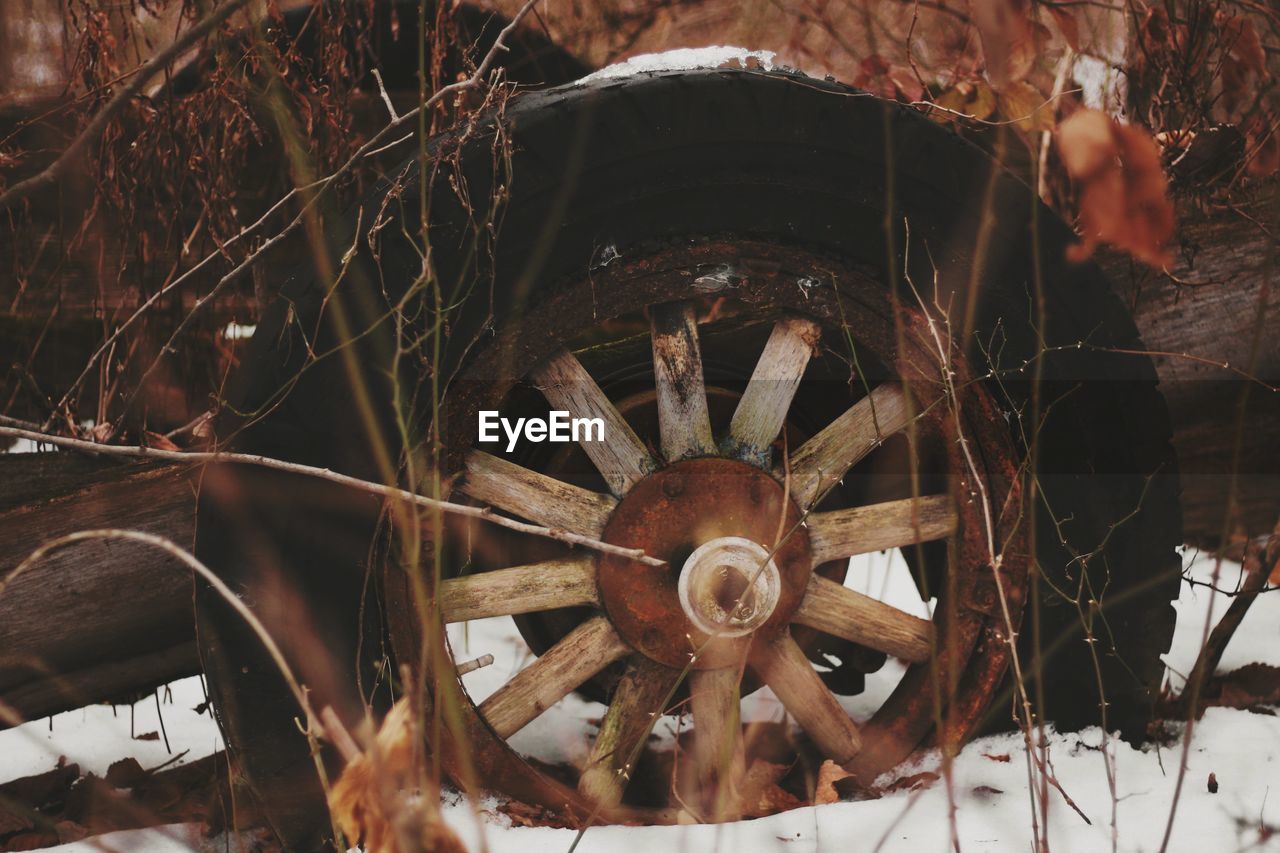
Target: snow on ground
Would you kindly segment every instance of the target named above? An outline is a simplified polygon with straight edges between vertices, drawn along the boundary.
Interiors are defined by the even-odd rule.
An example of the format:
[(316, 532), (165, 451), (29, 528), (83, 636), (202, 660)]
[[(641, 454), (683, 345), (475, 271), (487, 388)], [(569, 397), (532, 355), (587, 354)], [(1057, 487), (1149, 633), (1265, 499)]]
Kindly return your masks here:
[(204, 757), (223, 748), (221, 737), (209, 710), (196, 711), (206, 700), (200, 676), (175, 682), (133, 705), (94, 705), (29, 723), (0, 733), (0, 783), (51, 770), (63, 756), (67, 763), (78, 764), (82, 772), (102, 776), (114, 760), (133, 756), (145, 768), (158, 767), (184, 752), (183, 763)]
[(745, 48), (729, 46), (707, 46), (709, 47), (675, 49), (663, 52), (638, 55), (596, 71), (577, 82), (585, 83), (603, 79), (623, 77), (646, 72), (685, 70), (704, 68), (718, 68), (736, 60), (739, 68), (758, 67), (765, 71), (773, 68), (775, 54), (771, 51), (763, 50), (752, 51)]
[[(900, 792), (875, 800), (805, 808), (762, 819), (721, 826), (599, 827), (587, 830), (577, 849), (583, 853), (706, 851), (805, 853), (842, 850), (939, 851), (951, 848), (950, 804), (945, 786), (937, 784), (922, 790)], [(1169, 850), (1200, 852), (1280, 849), (1280, 717), (1212, 707), (1196, 728)], [(1068, 734), (1050, 733), (1051, 758), (1058, 781), (1091, 822), (1087, 823), (1054, 791), (1049, 798), (1049, 839), (1054, 851), (1111, 850), (1126, 851), (1158, 851), (1170, 813), (1182, 744), (1139, 750), (1111, 739), (1116, 784), (1115, 817), (1098, 729)], [(1031, 823), (1025, 755), (1020, 734), (1006, 734), (979, 739), (965, 747), (954, 767), (956, 830), (961, 849), (969, 851), (1024, 851), (1030, 849)], [(72, 712), (41, 721), (0, 733), (0, 782), (51, 768), (60, 754), (99, 774), (116, 758), (133, 755), (148, 767), (170, 759), (162, 741), (129, 740), (129, 710), (98, 707)], [(471, 849), (502, 853), (565, 853), (575, 839), (572, 830), (514, 827), (485, 802), (478, 813), (465, 802), (449, 803), (444, 814)], [(495, 664), (464, 676), (464, 684), (478, 702), (530, 659), (509, 618), (453, 627), (451, 639), (458, 660), (494, 653)], [(581, 761), (589, 744), (583, 734), (605, 709), (571, 695), (514, 738), (515, 748), (547, 761)], [(220, 747), (209, 715), (192, 711), (204, 698), (198, 678), (172, 685), (173, 698), (161, 704), (172, 751), (191, 750), (183, 760), (193, 760)], [(1167, 661), (1175, 686), (1190, 669), (1201, 641), (1207, 616), (1217, 621), (1230, 599), (1205, 587), (1184, 584), (1178, 609), (1178, 630)], [(1260, 596), (1225, 653), (1221, 672), (1258, 660), (1280, 665), (1280, 593)], [(224, 850), (228, 840), (204, 841), (192, 827), (178, 826), (109, 835), (58, 850), (172, 851), (200, 847)], [(876, 555), (854, 565), (850, 585), (922, 615), (927, 612), (894, 556)], [(865, 718), (903, 671), (891, 665), (868, 679), (868, 693), (846, 703), (855, 718)], [(783, 719), (777, 701), (764, 689), (746, 702), (743, 715), (750, 719)], [(134, 727), (137, 733), (159, 730), (154, 698), (136, 705)], [(1215, 560), (1188, 555), (1190, 575), (1201, 582), (1214, 581)], [(1238, 564), (1221, 563), (1215, 585), (1228, 592), (1238, 587)], [(936, 767), (928, 761), (901, 771), (904, 775)], [(1212, 771), (1221, 787), (1212, 795), (1205, 784)], [(658, 735), (671, 738), (671, 722), (664, 721)]]

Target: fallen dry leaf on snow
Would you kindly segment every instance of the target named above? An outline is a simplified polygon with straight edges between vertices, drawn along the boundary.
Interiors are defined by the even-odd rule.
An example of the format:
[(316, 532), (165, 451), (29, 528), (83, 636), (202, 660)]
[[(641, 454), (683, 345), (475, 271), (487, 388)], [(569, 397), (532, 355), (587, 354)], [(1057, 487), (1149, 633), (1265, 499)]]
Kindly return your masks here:
[(351, 844), (361, 840), (366, 853), (413, 853), (417, 851), (465, 851), (462, 843), (440, 819), (425, 807), (424, 797), (435, 794), (418, 791), (418, 779), (414, 764), (416, 731), (410, 704), (403, 698), (396, 702), (383, 721), (371, 746), (351, 759), (331, 789), (329, 803), (333, 819)]
[(835, 787), (835, 783), (851, 775), (833, 761), (829, 759), (824, 761), (819, 770), (814, 799), (816, 805), (839, 802), (840, 797)]
[(781, 787), (779, 783), (789, 769), (789, 765), (759, 760), (753, 762), (744, 774), (739, 787), (739, 793), (743, 817), (761, 817), (804, 806), (802, 801)]
[(1079, 261), (1088, 258), (1100, 243), (1110, 244), (1153, 266), (1162, 267), (1170, 261), (1166, 247), (1174, 235), (1174, 208), (1169, 198), (1157, 144), (1143, 129), (1117, 123), (1106, 114), (1093, 110), (1079, 110), (1060, 125), (1057, 141), (1058, 151), (1069, 175), (1079, 184), (1079, 219), (1081, 242), (1069, 250), (1069, 258)]

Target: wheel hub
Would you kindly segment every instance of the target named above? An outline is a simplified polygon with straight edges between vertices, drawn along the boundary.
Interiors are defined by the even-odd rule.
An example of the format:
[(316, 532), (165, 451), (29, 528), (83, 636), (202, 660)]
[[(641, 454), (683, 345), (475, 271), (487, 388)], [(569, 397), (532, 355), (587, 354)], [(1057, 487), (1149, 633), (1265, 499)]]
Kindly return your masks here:
[(702, 544), (686, 561), (678, 580), (678, 592), (681, 606), (688, 618), (706, 634), (733, 637), (747, 635), (765, 623), (777, 605), (780, 596), (781, 576), (767, 549), (743, 537), (721, 537)]
[[(766, 472), (742, 462), (721, 458), (697, 458), (674, 463), (643, 478), (620, 500), (603, 532), (603, 540), (668, 561), (664, 566), (654, 566), (607, 553), (600, 557), (597, 579), (602, 602), (613, 625), (630, 645), (653, 660), (679, 669), (691, 663), (695, 668), (708, 669), (737, 664), (755, 637), (773, 636), (785, 629), (804, 594), (811, 572), (811, 548), (800, 510), (785, 494), (784, 486)], [(782, 539), (770, 556), (770, 546)]]

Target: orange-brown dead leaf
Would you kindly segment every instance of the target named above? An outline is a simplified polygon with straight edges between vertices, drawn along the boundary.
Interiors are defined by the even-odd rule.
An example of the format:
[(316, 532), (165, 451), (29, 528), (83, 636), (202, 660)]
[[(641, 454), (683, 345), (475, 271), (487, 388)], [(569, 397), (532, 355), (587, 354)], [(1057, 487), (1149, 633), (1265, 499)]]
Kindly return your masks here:
[(1119, 124), (1102, 112), (1080, 109), (1060, 125), (1057, 141), (1058, 150), (1069, 175), (1079, 184), (1079, 218), (1081, 242), (1069, 250), (1069, 258), (1079, 261), (1088, 258), (1100, 243), (1110, 244), (1153, 266), (1162, 267), (1170, 261), (1166, 247), (1174, 235), (1174, 210), (1168, 194), (1157, 144), (1143, 129)]
[(739, 790), (742, 815), (747, 818), (768, 816), (779, 812), (801, 807), (805, 804), (799, 799), (781, 787), (779, 783), (789, 769), (789, 765), (759, 760), (752, 762), (742, 777)]
[(145, 446), (156, 449), (168, 451), (177, 451), (181, 449), (174, 442), (164, 435), (149, 431), (144, 431), (144, 442)]
[(998, 93), (999, 112), (1003, 119), (1015, 122), (1020, 129), (1027, 133), (1051, 130), (1054, 125), (1054, 110), (1052, 104), (1046, 103), (1046, 99), (1042, 93), (1029, 83), (1022, 81), (1013, 83)]
[(1280, 133), (1277, 133), (1277, 123), (1268, 110), (1255, 114), (1245, 126), (1247, 159), (1246, 168), (1250, 175), (1261, 178), (1270, 176), (1280, 170)]
[(835, 783), (850, 776), (850, 774), (832, 760), (828, 759), (820, 767), (818, 775), (814, 798), (815, 805), (834, 803), (841, 799), (835, 787)]
[(1066, 7), (1054, 5), (1043, 6), (1050, 14), (1063, 38), (1072, 50), (1079, 52), (1080, 48), (1079, 25), (1076, 7)]
[(921, 100), (924, 94), (924, 88), (910, 69), (899, 66), (879, 55), (872, 54), (861, 61), (858, 74), (852, 82), (855, 86), (885, 98), (913, 102)]
[(1215, 110), (1223, 119), (1234, 121), (1252, 108), (1268, 75), (1265, 52), (1258, 35), (1251, 22), (1243, 17), (1234, 17), (1220, 11), (1215, 17), (1215, 23), (1219, 27), (1224, 54), (1221, 58), (1219, 76), (1221, 87), (1221, 99)]
[(1161, 4), (1152, 4), (1147, 10), (1139, 30), (1139, 39), (1143, 52), (1148, 54), (1161, 52), (1174, 46), (1173, 29), (1166, 10)]
[(459, 839), (443, 823), (432, 808), (425, 808), (424, 797), (434, 797), (436, 793), (418, 791), (418, 779), (415, 769), (416, 736), (412, 708), (405, 698), (395, 703), (381, 725), (370, 747), (350, 761), (330, 790), (329, 805), (333, 819), (351, 844), (362, 841), (366, 853), (412, 853), (429, 850), (462, 853), (465, 849)]
[(1029, 16), (1030, 0), (971, 0), (972, 19), (978, 30), (986, 62), (986, 73), (993, 87), (999, 90), (1011, 83), (1023, 80), (1032, 70), (1038, 54), (1038, 29)]
[[(981, 80), (966, 80), (957, 83), (940, 94), (933, 102), (947, 110), (979, 119), (987, 119), (994, 113), (997, 107), (996, 95), (988, 84)], [(953, 120), (952, 116), (943, 113), (940, 117), (944, 122)]]

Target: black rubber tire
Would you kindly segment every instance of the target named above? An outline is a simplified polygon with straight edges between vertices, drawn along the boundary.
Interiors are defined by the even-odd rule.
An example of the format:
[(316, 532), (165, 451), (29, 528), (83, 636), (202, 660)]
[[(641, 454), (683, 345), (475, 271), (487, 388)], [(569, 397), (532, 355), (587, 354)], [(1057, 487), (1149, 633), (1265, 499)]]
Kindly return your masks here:
[[(1034, 192), (973, 145), (916, 112), (833, 83), (785, 73), (711, 70), (653, 73), (573, 85), (515, 98), (497, 118), (431, 144), (444, 166), (430, 200), (435, 264), (443, 281), (484, 281), (453, 321), (451, 340), (467, 341), (480, 329), (497, 328), (561, 281), (582, 279), (606, 245), (625, 255), (675, 241), (725, 234), (803, 245), (876, 271), (910, 269), (916, 281), (930, 281), (937, 263), (940, 288), (962, 297), (978, 281), (976, 333), (965, 346), (974, 365), (985, 365), (984, 350), (997, 352), (995, 368), (1016, 370), (1040, 351), (1042, 427), (1036, 473), (1044, 500), (1036, 520), (1037, 557), (1044, 579), (1072, 588), (1086, 570), (1104, 607), (1090, 646), (1074, 605), (1045, 591), (1037, 629), (1048, 654), (1036, 661), (1028, 621), (1020, 643), (1027, 670), (1041, 673), (1042, 714), (1063, 729), (1100, 723), (1096, 650), (1108, 698), (1107, 726), (1136, 738), (1147, 726), (1172, 632), (1179, 579), (1180, 507), (1168, 414), (1149, 360), (1106, 350), (1142, 350), (1135, 327), (1096, 265), (1065, 262), (1071, 231), (1034, 199)], [(378, 427), (393, 453), (402, 448), (390, 416), (390, 328), (380, 313), (421, 268), (415, 254), (388, 238), (376, 269), (363, 249), (335, 295), (304, 275), (289, 284), (260, 326), (232, 394), (241, 412), (271, 405), (269, 414), (250, 423), (225, 417), (220, 430), (237, 448), (378, 478), (365, 429), (353, 414), (349, 369), (341, 357), (326, 358), (295, 378), (306, 357), (297, 331), (315, 321), (326, 298), (342, 300), (352, 328), (377, 327), (359, 342), (355, 362), (368, 385)], [(366, 589), (364, 543), (371, 539), (377, 510), (362, 504), (325, 527), (347, 532), (342, 544), (317, 549), (303, 509), (273, 497), (232, 515), (209, 497), (202, 500), (197, 555), (236, 584), (252, 591), (263, 549), (334, 627), (328, 651), (351, 676), (378, 646), (377, 628), (363, 630), (355, 610)], [(303, 739), (291, 734), (296, 707), (243, 625), (205, 590), (198, 595), (201, 646), (226, 738), (260, 792), (288, 785), (297, 803), (274, 809), (274, 824), (289, 844), (309, 847), (324, 836), (323, 812), (305, 807), (316, 792)], [(510, 191), (491, 262), (482, 264), (468, 251), (471, 220), (444, 176), (462, 178), (472, 199), (488, 199), (496, 182)], [(406, 218), (410, 233), (422, 186), (411, 164), (365, 203), (364, 225), (381, 209)], [(992, 388), (1013, 414), (1031, 394), (1030, 369)], [(318, 487), (259, 472), (242, 500), (291, 488), (314, 493)], [(322, 684), (319, 698), (349, 708), (360, 697), (341, 676)], [(984, 223), (992, 228), (984, 265), (974, 274), (970, 257)], [(1033, 328), (1037, 309), (1032, 239), (1038, 240), (1044, 328)], [(499, 135), (511, 142), (509, 171), (493, 152)], [(331, 234), (335, 262), (352, 240), (337, 227)], [(467, 358), (459, 346), (445, 354), (451, 369)], [(903, 218), (910, 222), (910, 258), (904, 256)], [(334, 339), (332, 327), (321, 323), (321, 342)], [(883, 223), (894, 223), (891, 250)]]

